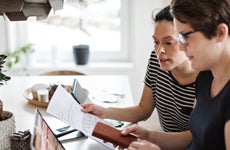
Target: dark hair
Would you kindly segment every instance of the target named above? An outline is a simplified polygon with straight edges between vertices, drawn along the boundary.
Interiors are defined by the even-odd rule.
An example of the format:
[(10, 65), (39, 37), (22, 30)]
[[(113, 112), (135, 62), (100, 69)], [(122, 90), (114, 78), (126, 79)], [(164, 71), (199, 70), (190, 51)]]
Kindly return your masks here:
[(152, 18), (154, 22), (163, 21), (161, 20), (173, 21), (173, 17), (170, 12), (170, 6), (166, 6), (166, 7), (162, 9), (155, 15), (154, 14), (155, 11), (153, 11), (152, 16)]
[[(230, 9), (229, 11), (230, 5), (230, 1), (228, 0), (172, 0), (171, 5), (171, 12), (175, 18), (179, 21), (183, 23), (189, 24), (194, 30), (202, 32), (208, 39), (210, 39), (216, 35), (218, 25), (221, 23), (225, 23), (230, 29)], [(230, 36), (230, 31), (229, 34)]]

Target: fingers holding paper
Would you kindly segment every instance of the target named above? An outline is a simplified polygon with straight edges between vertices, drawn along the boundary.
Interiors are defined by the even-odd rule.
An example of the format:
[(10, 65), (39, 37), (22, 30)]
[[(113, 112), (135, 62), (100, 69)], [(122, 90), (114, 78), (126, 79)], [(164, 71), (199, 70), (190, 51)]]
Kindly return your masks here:
[(81, 112), (82, 111), (87, 113), (91, 113), (103, 119), (106, 117), (106, 113), (105, 112), (106, 108), (103, 107), (92, 103), (84, 103), (86, 104), (81, 104), (82, 108)]

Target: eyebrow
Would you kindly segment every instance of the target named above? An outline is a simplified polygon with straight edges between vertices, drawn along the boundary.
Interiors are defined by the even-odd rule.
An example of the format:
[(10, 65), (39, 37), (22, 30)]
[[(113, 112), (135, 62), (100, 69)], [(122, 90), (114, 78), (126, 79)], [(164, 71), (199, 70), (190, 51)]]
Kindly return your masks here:
[[(173, 39), (175, 38), (172, 36), (167, 36), (162, 39), (174, 38)], [(153, 40), (155, 37), (157, 40), (157, 36), (156, 38), (153, 34), (152, 36)]]

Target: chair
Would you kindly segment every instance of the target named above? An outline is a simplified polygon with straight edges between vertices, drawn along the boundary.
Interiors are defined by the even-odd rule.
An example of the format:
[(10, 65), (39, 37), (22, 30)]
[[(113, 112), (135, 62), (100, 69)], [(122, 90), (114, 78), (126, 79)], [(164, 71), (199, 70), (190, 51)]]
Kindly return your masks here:
[(69, 70), (55, 70), (53, 71), (49, 71), (39, 74), (42, 76), (57, 75), (84, 75), (86, 74), (77, 71)]

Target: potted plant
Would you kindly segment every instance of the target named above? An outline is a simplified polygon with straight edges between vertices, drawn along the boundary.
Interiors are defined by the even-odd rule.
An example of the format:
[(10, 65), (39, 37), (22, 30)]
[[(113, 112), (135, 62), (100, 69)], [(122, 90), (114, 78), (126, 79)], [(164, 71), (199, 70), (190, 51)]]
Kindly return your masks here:
[(10, 77), (4, 74), (4, 72), (5, 72), (3, 68), (4, 68), (4, 64), (6, 61), (4, 60), (8, 57), (5, 55), (1, 54), (0, 57), (0, 87), (2, 85), (7, 81), (11, 79)]
[[(24, 56), (27, 57), (27, 56), (35, 51), (33, 47), (34, 45), (32, 43), (28, 43), (18, 48), (12, 52), (7, 53), (6, 55), (8, 56), (7, 60), (6, 65), (8, 68), (12, 68), (13, 66), (14, 65), (15, 65), (20, 62), (22, 58), (21, 59), (22, 55), (26, 55)], [(29, 59), (29, 58), (25, 58), (28, 59)]]
[[(0, 149), (9, 149), (10, 147), (10, 137), (15, 131), (16, 126), (15, 125), (15, 121), (13, 113), (8, 111), (4, 111), (3, 108), (3, 103), (1, 99), (0, 100)], [(11, 79), (10, 77), (4, 74), (5, 70), (3, 69), (6, 61), (4, 60), (8, 57), (5, 55), (1, 54), (0, 57), (0, 86), (4, 85), (6, 82), (7, 81)]]

